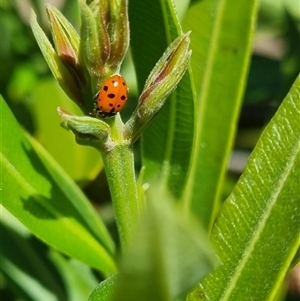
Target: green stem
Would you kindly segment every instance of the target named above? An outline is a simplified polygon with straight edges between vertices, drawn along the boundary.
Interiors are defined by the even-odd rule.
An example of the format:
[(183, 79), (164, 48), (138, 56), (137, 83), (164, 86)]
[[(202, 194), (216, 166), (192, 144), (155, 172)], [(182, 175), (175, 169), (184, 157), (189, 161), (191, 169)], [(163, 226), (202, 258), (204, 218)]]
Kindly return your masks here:
[(117, 117), (111, 124), (113, 139), (115, 143), (111, 149), (102, 153), (102, 156), (105, 168), (109, 186), (112, 200), (118, 229), (122, 248), (123, 249), (127, 247), (131, 236), (139, 221), (140, 213), (134, 167), (134, 159), (132, 147), (127, 140), (123, 140), (122, 129), (123, 123), (122, 125)]

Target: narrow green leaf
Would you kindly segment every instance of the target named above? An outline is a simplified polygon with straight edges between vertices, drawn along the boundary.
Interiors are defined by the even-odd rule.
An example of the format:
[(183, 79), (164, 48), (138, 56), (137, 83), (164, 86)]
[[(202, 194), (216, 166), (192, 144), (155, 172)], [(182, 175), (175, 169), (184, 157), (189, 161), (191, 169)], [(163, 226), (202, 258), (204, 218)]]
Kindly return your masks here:
[(159, 0), (149, 1), (151, 0), (146, 0), (142, 2), (137, 0), (130, 0), (129, 4), (130, 36), (131, 41), (130, 42), (131, 51), (137, 74), (138, 90), (140, 93), (144, 86), (145, 82), (154, 66), (166, 49), (171, 41), (167, 41), (164, 20), (161, 7)]
[[(190, 70), (187, 71), (178, 85), (176, 89), (167, 100), (162, 109), (144, 132), (142, 139), (142, 157), (145, 168), (144, 178), (147, 183), (152, 183), (158, 179), (166, 185), (175, 197), (179, 198), (182, 193), (185, 184), (187, 180), (187, 175), (189, 168), (193, 142), (194, 120), (194, 90), (191, 80)], [(131, 0), (129, 3), (129, 10), (131, 26), (131, 49), (136, 68), (139, 90), (143, 87), (146, 79), (157, 62), (168, 46), (181, 32), (174, 8), (169, 1), (149, 0), (143, 1)]]
[(68, 300), (77, 301), (82, 301), (87, 299), (90, 293), (94, 288), (98, 284), (95, 276), (90, 268), (82, 263), (76, 260), (72, 259), (71, 260), (66, 258), (57, 252), (52, 250), (50, 253), (50, 257), (55, 264), (61, 275), (64, 280), (68, 296)]
[(214, 262), (213, 257), (206, 238), (204, 232), (191, 218), (187, 219), (178, 208), (174, 208), (171, 204), (171, 200), (169, 196), (161, 191), (156, 185), (151, 192), (147, 194), (148, 204), (146, 212), (142, 219), (139, 228), (122, 260), (120, 272), (117, 276), (115, 292), (113, 296), (113, 301), (124, 301), (124, 295), (126, 301), (170, 301), (183, 296), (202, 278), (213, 268)]
[(217, 269), (200, 284), (187, 300), (192, 301), (207, 300), (211, 301), (242, 300), (259, 300), (273, 300), (299, 247), (300, 193), (299, 179), (300, 175), (300, 75), (290, 92), (265, 130), (249, 159), (248, 163), (239, 181), (223, 207), (212, 230), (211, 239), (216, 252), (221, 262), (221, 266)]
[(39, 238), (55, 248), (92, 266), (106, 272), (114, 272), (116, 267), (112, 257), (113, 249), (113, 243), (104, 226), (81, 191), (36, 141), (29, 137), (24, 135), (5, 102), (1, 98), (3, 145), (1, 160), (1, 166), (3, 173), (3, 194), (1, 203)]
[(193, 163), (184, 199), (187, 207), (191, 209), (199, 218), (205, 227), (211, 229), (215, 216), (215, 207), (219, 204), (223, 187), (223, 180), (225, 176), (233, 142), (245, 84), (251, 50), (253, 31), (256, 18), (257, 0), (242, 1), (238, 6), (235, 2), (228, 0), (212, 0), (210, 1), (202, 1), (191, 6), (186, 17), (185, 30), (192, 30), (191, 39), (191, 46), (193, 53), (191, 60), (197, 91), (198, 103), (196, 112), (197, 122), (194, 153), (192, 157)]
[(5, 256), (1, 256), (1, 269), (5, 276), (16, 281), (15, 286), (16, 284), (19, 290), (19, 294), (25, 298), (22, 300), (38, 301), (42, 300), (55, 301), (59, 300), (55, 294), (47, 289), (34, 279), (27, 273), (14, 264), (14, 262), (9, 261)]
[(18, 288), (18, 294), (26, 296), (25, 300), (35, 300), (39, 301), (44, 299), (51, 300), (66, 300), (66, 295), (62, 285), (62, 281), (55, 269), (55, 267), (49, 259), (48, 254), (49, 249), (41, 242), (36, 239), (31, 234), (21, 223), (2, 206), (0, 206), (1, 214), (1, 222), (0, 226), (1, 240), (0, 248), (1, 260), (1, 264), (0, 268), (8, 287)]

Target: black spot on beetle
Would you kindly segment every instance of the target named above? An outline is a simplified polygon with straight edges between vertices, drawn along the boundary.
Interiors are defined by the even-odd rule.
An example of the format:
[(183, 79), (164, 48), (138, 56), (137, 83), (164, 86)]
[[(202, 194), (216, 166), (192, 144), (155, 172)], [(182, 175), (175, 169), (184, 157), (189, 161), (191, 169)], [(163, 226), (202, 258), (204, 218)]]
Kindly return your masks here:
[(115, 98), (115, 94), (114, 93), (110, 93), (106, 96), (111, 99)]
[(103, 88), (103, 89), (106, 93), (108, 90), (108, 86), (106, 84)]
[(126, 100), (126, 96), (124, 95), (123, 94), (120, 98), (122, 99), (120, 100), (124, 100), (122, 101)]

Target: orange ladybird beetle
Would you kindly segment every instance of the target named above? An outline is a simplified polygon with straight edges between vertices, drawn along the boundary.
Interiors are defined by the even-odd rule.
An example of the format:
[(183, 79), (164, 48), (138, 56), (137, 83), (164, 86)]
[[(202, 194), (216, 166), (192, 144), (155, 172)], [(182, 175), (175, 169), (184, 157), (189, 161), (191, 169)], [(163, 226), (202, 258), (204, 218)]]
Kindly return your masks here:
[(126, 83), (123, 77), (119, 75), (113, 75), (105, 81), (99, 92), (96, 95), (94, 99), (95, 103), (95, 111), (99, 116), (104, 117), (113, 117), (116, 113), (121, 111), (125, 105), (128, 98), (128, 88)]

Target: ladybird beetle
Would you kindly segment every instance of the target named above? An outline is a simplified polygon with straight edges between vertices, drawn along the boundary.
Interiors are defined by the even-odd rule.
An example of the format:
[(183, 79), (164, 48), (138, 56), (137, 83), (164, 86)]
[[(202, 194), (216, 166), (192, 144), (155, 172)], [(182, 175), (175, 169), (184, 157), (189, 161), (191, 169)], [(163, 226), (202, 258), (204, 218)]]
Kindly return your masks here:
[(126, 83), (123, 77), (119, 75), (113, 75), (105, 81), (99, 92), (96, 95), (94, 99), (95, 103), (95, 110), (98, 115), (102, 117), (113, 117), (116, 113), (121, 111), (125, 105), (128, 97), (128, 88)]

